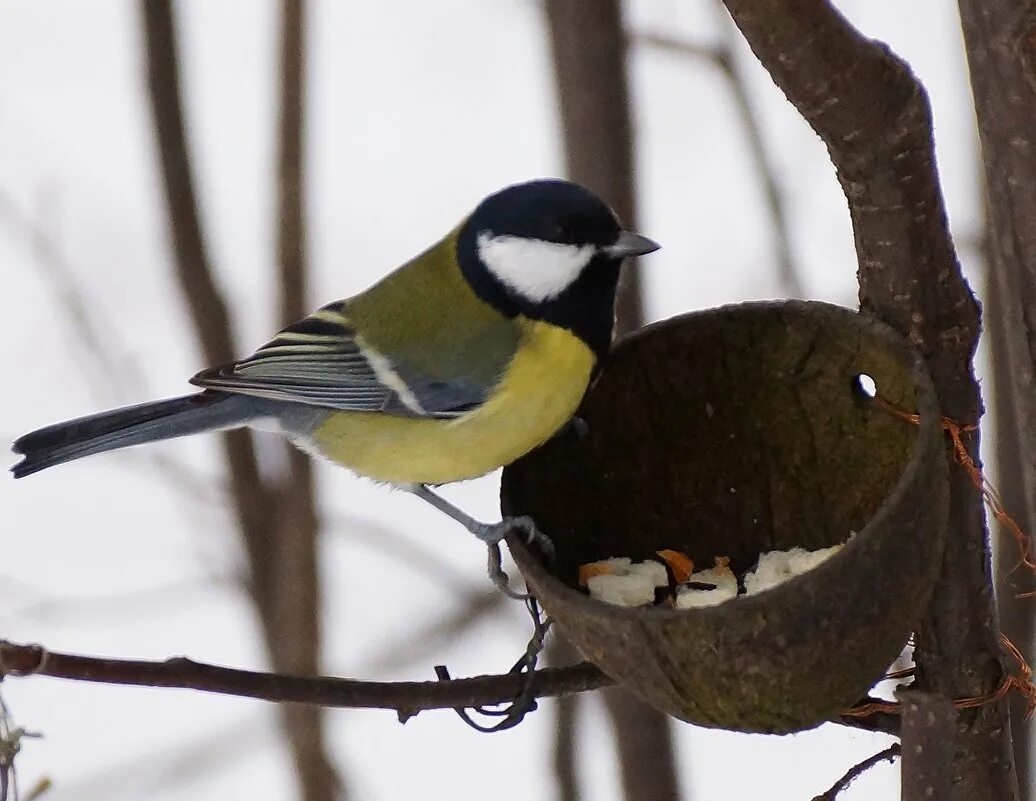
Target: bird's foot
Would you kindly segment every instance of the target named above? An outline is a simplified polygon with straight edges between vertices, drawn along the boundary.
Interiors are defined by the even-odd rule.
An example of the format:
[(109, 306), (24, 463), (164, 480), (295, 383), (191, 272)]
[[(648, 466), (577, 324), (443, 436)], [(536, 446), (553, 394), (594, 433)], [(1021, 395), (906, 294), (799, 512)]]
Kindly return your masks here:
[(536, 543), (548, 562), (552, 561), (554, 556), (554, 548), (550, 539), (540, 532), (531, 517), (525, 516), (506, 517), (498, 523), (484, 523), (474, 519), (424, 485), (420, 484), (405, 484), (398, 487), (424, 500), (462, 525), (488, 546), (488, 571), (490, 579), (507, 596), (522, 600), (528, 600), (529, 596), (515, 591), (510, 588), (508, 577), (502, 568), (502, 558), (499, 544), (511, 531), (521, 531), (525, 533), (526, 544)]
[(499, 523), (477, 523), (473, 531), (478, 538), (488, 545), (496, 545), (513, 531), (519, 531), (525, 534), (524, 538), (527, 545), (537, 544), (547, 561), (552, 561), (554, 556), (554, 549), (552, 541), (538, 529), (534, 520), (528, 516), (511, 516), (503, 518)]

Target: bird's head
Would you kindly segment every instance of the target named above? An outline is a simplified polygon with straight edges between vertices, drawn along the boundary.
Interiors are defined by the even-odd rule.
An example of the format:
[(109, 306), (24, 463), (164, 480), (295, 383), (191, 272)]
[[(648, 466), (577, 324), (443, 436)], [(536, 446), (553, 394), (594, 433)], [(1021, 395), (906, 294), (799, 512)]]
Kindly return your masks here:
[(599, 353), (606, 351), (610, 341), (619, 269), (624, 258), (642, 255), (658, 249), (659, 245), (646, 237), (624, 230), (613, 211), (599, 198), (578, 184), (549, 178), (510, 186), (484, 199), (463, 224), (458, 235), (458, 258), (463, 274), (479, 296), (505, 314), (541, 319), (572, 330)]

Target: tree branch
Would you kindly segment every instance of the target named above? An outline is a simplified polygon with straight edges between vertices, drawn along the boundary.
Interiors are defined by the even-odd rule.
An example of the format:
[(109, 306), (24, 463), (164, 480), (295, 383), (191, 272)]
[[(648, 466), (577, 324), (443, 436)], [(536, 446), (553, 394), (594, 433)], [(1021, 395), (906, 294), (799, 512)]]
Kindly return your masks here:
[[(861, 305), (901, 332), (925, 356), (945, 415), (964, 423), (977, 423), (983, 408), (971, 366), (979, 329), (978, 305), (964, 279), (949, 234), (933, 152), (931, 114), (927, 96), (907, 65), (881, 44), (862, 36), (825, 0), (723, 0), (732, 17), (779, 87), (825, 142), (848, 200), (858, 255)], [(951, 469), (948, 544), (932, 604), (917, 630), (918, 687), (953, 697), (983, 696), (996, 688), (1003, 671), (991, 587), (984, 512), (980, 495), (964, 471)], [(1008, 740), (1005, 703), (999, 703), (962, 713), (953, 770), (953, 799), (1013, 799), (1017, 791)], [(978, 434), (967, 444), (977, 463)]]
[[(519, 693), (526, 678), (515, 674), (458, 679), (442, 682), (378, 682), (326, 677), (301, 677), (228, 668), (177, 657), (162, 661), (111, 659), (49, 651), (37, 645), (18, 644), (0, 640), (0, 677), (37, 675), (98, 683), (187, 689), (262, 700), (339, 707), (396, 710), (402, 722), (424, 710), (493, 705), (510, 701)], [(552, 697), (569, 693), (592, 691), (611, 684), (611, 680), (588, 662), (562, 668), (547, 668), (535, 672), (535, 697)]]
[(835, 801), (838, 795), (845, 790), (858, 778), (867, 771), (884, 761), (893, 762), (901, 753), (901, 747), (899, 743), (895, 743), (887, 748), (871, 756), (850, 768), (830, 789), (814, 797), (812, 801)]

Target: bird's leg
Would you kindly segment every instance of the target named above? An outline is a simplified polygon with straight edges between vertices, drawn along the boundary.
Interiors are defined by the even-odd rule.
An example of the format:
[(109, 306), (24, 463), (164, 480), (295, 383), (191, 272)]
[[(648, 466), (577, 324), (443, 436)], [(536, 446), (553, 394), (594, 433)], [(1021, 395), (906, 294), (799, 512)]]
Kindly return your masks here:
[(474, 519), (423, 484), (412, 484), (399, 487), (424, 500), (462, 525), (488, 546), (488, 573), (490, 578), (497, 587), (508, 596), (524, 600), (529, 596), (516, 592), (510, 588), (507, 574), (502, 570), (502, 559), (499, 544), (511, 531), (520, 530), (526, 532), (526, 543), (536, 542), (549, 560), (553, 555), (553, 546), (550, 540), (538, 530), (531, 517), (524, 516), (506, 517), (498, 523), (485, 523)]

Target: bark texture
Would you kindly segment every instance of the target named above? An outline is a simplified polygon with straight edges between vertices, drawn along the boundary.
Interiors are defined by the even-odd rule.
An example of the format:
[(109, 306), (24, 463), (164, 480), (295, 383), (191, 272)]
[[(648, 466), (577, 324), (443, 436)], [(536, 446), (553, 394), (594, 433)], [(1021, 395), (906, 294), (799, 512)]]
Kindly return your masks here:
[[(1008, 510), (1022, 529), (1032, 534), (1036, 529), (1036, 385), (1036, 192), (1036, 10), (1031, 0), (959, 0), (959, 4), (980, 136), (986, 190), (988, 294), (986, 324), (990, 334), (998, 484)], [(1000, 608), (1005, 632), (1030, 660), (1034, 620), (1032, 599), (1014, 599), (1015, 592), (1030, 590), (1026, 570), (1007, 575), (1016, 560), (1017, 544), (1002, 530), (999, 539)], [(1031, 723), (1024, 720), (1024, 703), (1014, 703), (1012, 713), (1015, 759), (1023, 795), (1031, 797), (1032, 751)]]

